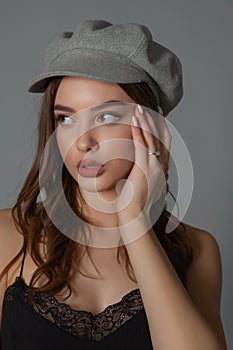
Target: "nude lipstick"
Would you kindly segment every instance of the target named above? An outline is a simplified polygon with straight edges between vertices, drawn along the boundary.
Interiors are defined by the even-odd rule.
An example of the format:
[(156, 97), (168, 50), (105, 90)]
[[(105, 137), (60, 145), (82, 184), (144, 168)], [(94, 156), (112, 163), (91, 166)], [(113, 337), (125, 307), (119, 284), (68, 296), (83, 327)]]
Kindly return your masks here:
[(96, 177), (101, 175), (105, 170), (104, 165), (97, 162), (98, 161), (92, 160), (83, 160), (78, 163), (77, 166), (79, 174), (84, 177)]

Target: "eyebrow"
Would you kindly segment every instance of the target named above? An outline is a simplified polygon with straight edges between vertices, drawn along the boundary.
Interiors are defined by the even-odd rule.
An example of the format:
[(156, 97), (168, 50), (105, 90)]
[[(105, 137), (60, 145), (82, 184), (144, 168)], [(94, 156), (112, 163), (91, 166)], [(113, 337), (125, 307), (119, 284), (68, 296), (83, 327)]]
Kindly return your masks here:
[[(72, 113), (77, 113), (77, 111), (70, 107), (58, 104), (57, 103), (54, 107), (54, 111), (57, 110), (64, 111)], [(96, 106), (94, 106), (89, 109), (93, 110), (92, 109), (96, 111), (97, 110), (101, 110), (103, 108), (103, 104), (117, 102), (121, 102), (123, 101), (115, 100), (109, 100), (104, 102), (100, 105), (95, 107)]]

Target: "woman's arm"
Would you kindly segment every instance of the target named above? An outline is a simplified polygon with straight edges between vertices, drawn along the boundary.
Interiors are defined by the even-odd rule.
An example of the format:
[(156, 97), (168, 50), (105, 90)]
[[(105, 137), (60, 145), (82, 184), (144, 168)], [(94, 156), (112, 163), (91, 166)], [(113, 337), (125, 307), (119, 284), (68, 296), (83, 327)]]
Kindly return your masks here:
[[(179, 278), (173, 266), (153, 230), (150, 218), (150, 210), (153, 204), (162, 198), (167, 176), (171, 136), (163, 116), (160, 113), (157, 127), (149, 113), (143, 111), (139, 106), (135, 111), (136, 124), (132, 125), (132, 133), (135, 150), (135, 163), (128, 177), (130, 184), (126, 182), (119, 196), (119, 203), (127, 203), (126, 199), (131, 195), (129, 204), (121, 210), (122, 206), (119, 206), (118, 217), (122, 239), (125, 244), (140, 290), (148, 320), (151, 337), (154, 349), (159, 350), (226, 350), (226, 346), (220, 318), (221, 263), (217, 245), (208, 233), (199, 234), (199, 244), (194, 247), (199, 247), (198, 252), (189, 271), (188, 281), (188, 289), (186, 290)], [(153, 152), (158, 149), (162, 153), (158, 158), (148, 153), (148, 149)], [(129, 192), (128, 187), (132, 187), (133, 191)]]
[[(140, 238), (126, 245), (126, 247), (139, 286), (147, 316), (151, 336), (154, 349), (163, 350), (225, 350), (226, 345), (220, 317), (221, 266), (218, 248), (216, 242), (209, 233), (205, 232), (198, 234), (200, 240), (199, 244), (201, 248), (199, 255), (194, 261), (189, 271), (188, 277), (189, 283), (188, 290), (185, 289), (159, 241), (152, 230), (150, 230)], [(125, 223), (124, 219), (121, 224)]]

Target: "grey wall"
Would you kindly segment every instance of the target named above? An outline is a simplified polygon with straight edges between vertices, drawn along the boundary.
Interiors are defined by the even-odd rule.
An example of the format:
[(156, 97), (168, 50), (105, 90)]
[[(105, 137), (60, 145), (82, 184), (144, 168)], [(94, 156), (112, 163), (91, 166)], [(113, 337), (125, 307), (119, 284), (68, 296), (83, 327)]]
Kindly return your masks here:
[(148, 0), (127, 2), (123, 0), (76, 1), (72, 0), (60, 1), (43, 0), (37, 1), (26, 0), (16, 1), (1, 1), (0, 16), (1, 51), (0, 58), (1, 62), (0, 71), (1, 82), (0, 87), (1, 121), (0, 128), (0, 157), (1, 161), (0, 184), (0, 208), (11, 207), (28, 170), (33, 157), (36, 113), (40, 97), (28, 94), (25, 88), (27, 81), (39, 73), (42, 66), (43, 52), (45, 45), (56, 35), (64, 30), (73, 30), (81, 20), (97, 18), (117, 22), (140, 22), (149, 26), (157, 40), (175, 51), (183, 63), (185, 95), (179, 106), (169, 115), (169, 119), (181, 134), (190, 153), (193, 164), (195, 181), (192, 200), (184, 220), (194, 226), (208, 230), (215, 236), (221, 249), (223, 272), (222, 316), (229, 348), (233, 348), (233, 333), (231, 325), (233, 320), (233, 311), (232, 300), (233, 284), (231, 275), (233, 234), (231, 226), (232, 194), (232, 132), (233, 128), (231, 107), (232, 101), (232, 74), (232, 41), (233, 27), (232, 23), (233, 3), (229, 0), (195, 0)]

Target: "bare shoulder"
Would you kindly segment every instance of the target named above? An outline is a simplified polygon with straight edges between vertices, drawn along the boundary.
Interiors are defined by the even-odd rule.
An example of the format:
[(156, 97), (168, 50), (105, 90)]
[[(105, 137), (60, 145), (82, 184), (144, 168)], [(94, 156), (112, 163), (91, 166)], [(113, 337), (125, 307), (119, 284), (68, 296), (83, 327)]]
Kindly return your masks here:
[(186, 234), (189, 238), (193, 249), (194, 257), (191, 265), (187, 273), (187, 281), (189, 290), (194, 290), (198, 285), (202, 284), (203, 287), (209, 284), (209, 288), (212, 288), (212, 295), (215, 294), (215, 299), (220, 303), (222, 280), (222, 270), (221, 255), (219, 245), (214, 235), (209, 232), (205, 230), (200, 228), (194, 227), (185, 223), (186, 230)]
[(216, 239), (213, 234), (212, 234), (208, 231), (201, 228), (195, 227), (190, 225), (186, 223), (184, 223), (185, 228), (187, 237), (189, 238), (193, 249), (194, 254), (194, 258), (193, 263), (194, 263), (200, 258), (204, 255), (207, 257), (210, 255), (213, 256), (213, 255), (217, 257), (218, 259), (220, 256), (220, 251), (218, 243)]
[[(11, 209), (0, 210), (0, 271), (1, 273), (6, 266), (17, 254), (20, 250), (22, 246), (23, 242), (23, 238), (17, 229), (14, 222)], [(0, 284), (0, 324), (1, 322), (2, 305), (5, 291), (8, 285), (7, 275), (5, 274), (3, 278), (1, 279)]]
[(201, 313), (205, 318), (215, 333), (219, 335), (219, 341), (223, 349), (227, 349), (224, 331), (221, 319), (221, 302), (222, 280), (222, 267), (220, 249), (216, 239), (211, 233), (203, 229), (184, 224), (186, 229), (186, 234), (190, 239), (194, 253), (194, 258), (192, 263), (187, 272), (187, 290), (190, 296)]
[(18, 253), (22, 246), (23, 242), (23, 238), (22, 236), (17, 229), (14, 222), (12, 214), (12, 209), (8, 209), (0, 210), (0, 243), (1, 241), (0, 248), (0, 270), (2, 270), (7, 263)]

